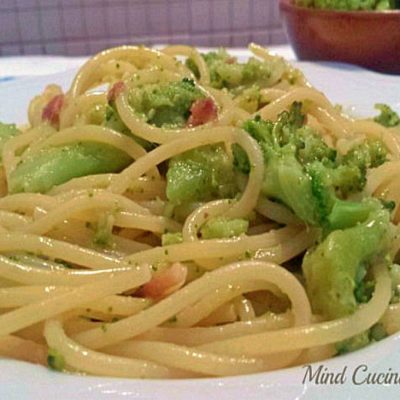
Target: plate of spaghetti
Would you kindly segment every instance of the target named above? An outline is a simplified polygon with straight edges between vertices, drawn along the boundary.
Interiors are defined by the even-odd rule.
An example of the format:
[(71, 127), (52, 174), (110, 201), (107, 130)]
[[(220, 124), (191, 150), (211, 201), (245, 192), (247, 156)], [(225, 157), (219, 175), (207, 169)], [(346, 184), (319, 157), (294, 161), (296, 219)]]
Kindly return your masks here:
[(199, 399), (278, 396), (289, 399), (307, 393), (316, 396), (328, 389), (305, 384), (304, 366), (321, 365), (351, 368), (366, 360), (390, 373), (399, 361), (396, 332), (400, 329), (399, 201), (400, 134), (399, 99), (400, 80), (342, 66), (299, 63), (295, 66), (254, 43), (241, 55), (221, 49), (203, 53), (189, 46), (171, 46), (158, 50), (143, 47), (123, 46), (100, 52), (72, 73), (3, 83), (0, 92), (9, 101), (0, 108), (0, 357), (0, 395), (8, 398), (42, 398), (56, 394), (59, 398), (118, 399), (131, 394), (140, 399), (185, 399), (197, 390)]

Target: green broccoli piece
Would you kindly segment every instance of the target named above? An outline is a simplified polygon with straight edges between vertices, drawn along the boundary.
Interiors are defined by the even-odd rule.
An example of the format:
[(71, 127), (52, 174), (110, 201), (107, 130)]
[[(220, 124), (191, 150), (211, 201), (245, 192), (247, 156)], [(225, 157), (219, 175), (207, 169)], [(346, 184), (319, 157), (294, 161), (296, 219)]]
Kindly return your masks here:
[(343, 163), (347, 165), (354, 165), (361, 169), (375, 168), (381, 165), (387, 161), (387, 157), (388, 153), (387, 149), (381, 141), (377, 140), (369, 139), (363, 143), (352, 148), (343, 158)]
[(391, 303), (398, 303), (400, 300), (400, 265), (398, 264), (392, 264), (390, 270), (390, 274), (392, 282), (392, 289), (393, 295), (392, 293)]
[(388, 336), (388, 334), (385, 329), (385, 328), (382, 323), (378, 323), (371, 327), (369, 334), (370, 338), (371, 341), (375, 341), (376, 342), (382, 340)]
[[(367, 142), (353, 149), (344, 157), (339, 157), (335, 150), (326, 145), (322, 138), (311, 129), (304, 125), (304, 116), (301, 111), (302, 103), (294, 103), (289, 112), (283, 112), (275, 123), (271, 121), (263, 121), (259, 117), (245, 122), (243, 127), (259, 144), (264, 154), (265, 166), (265, 171), (262, 194), (268, 197), (281, 202), (287, 206), (300, 218), (309, 225), (324, 227), (326, 231), (351, 226), (364, 219), (369, 212), (369, 208), (363, 203), (350, 202), (345, 199), (349, 194), (361, 191), (365, 186), (367, 169), (378, 166), (386, 160), (386, 150), (380, 142)], [(247, 174), (250, 169), (247, 158), (243, 150), (234, 146), (235, 167), (241, 172)]]
[(194, 101), (205, 97), (203, 93), (195, 84), (193, 80), (185, 78), (182, 81), (159, 84), (151, 84), (136, 88), (129, 93), (129, 102), (138, 114), (143, 116), (147, 122), (158, 127), (180, 128), (185, 126), (190, 115), (190, 109)]
[(239, 236), (243, 234), (248, 230), (249, 224), (248, 220), (242, 219), (229, 219), (222, 217), (217, 217), (211, 219), (205, 223), (200, 230), (202, 239), (225, 238), (230, 238)]
[(345, 340), (337, 343), (336, 346), (337, 354), (340, 355), (349, 353), (364, 347), (371, 343), (380, 341), (387, 337), (388, 335), (384, 327), (381, 323), (377, 323), (368, 330), (360, 334)]
[(1, 122), (0, 123), (0, 163), (2, 160), (2, 154), (5, 143), (10, 139), (20, 134), (21, 133), (17, 128), (15, 124), (5, 124)]
[[(250, 58), (246, 63), (239, 63), (236, 58), (229, 55), (224, 48), (217, 51), (207, 53), (202, 55), (209, 68), (211, 81), (211, 86), (218, 89), (226, 88), (230, 90), (251, 86), (256, 84), (260, 87), (267, 87), (271, 76), (271, 68), (265, 63), (254, 58)], [(195, 76), (199, 77), (199, 72), (194, 62), (188, 58), (186, 65), (191, 69)]]
[(332, 231), (315, 249), (308, 252), (304, 257), (302, 267), (306, 283), (306, 287), (314, 312), (331, 319), (339, 318), (350, 314), (354, 312), (358, 303), (355, 294), (359, 286), (363, 284), (367, 271), (367, 267), (378, 258), (386, 256), (392, 237), (392, 231), (390, 221), (390, 214), (388, 210), (384, 209), (380, 202), (374, 199), (368, 199), (364, 202), (370, 206), (370, 212), (365, 220), (350, 228)]
[(286, 146), (290, 147), (298, 161), (304, 165), (316, 161), (322, 161), (330, 165), (336, 161), (336, 151), (325, 144), (322, 138), (311, 129), (304, 125), (305, 117), (302, 111), (302, 103), (294, 102), (289, 112), (282, 112), (275, 123), (271, 121), (265, 121), (258, 117), (252, 120), (247, 120), (242, 127), (255, 139), (259, 142), (267, 158), (278, 152)]
[(179, 244), (183, 242), (182, 232), (177, 232), (175, 233), (167, 233), (163, 234), (161, 238), (162, 246), (166, 246), (174, 244)]
[(298, 6), (305, 7), (314, 7), (314, 0), (295, 0), (295, 4)]
[(167, 173), (167, 184), (166, 193), (168, 200), (177, 205), (199, 201), (207, 201), (220, 198), (231, 198), (236, 195), (237, 191), (235, 176), (233, 169), (233, 163), (222, 146), (206, 146), (195, 149), (173, 158), (169, 161), (169, 165)]
[(250, 113), (254, 113), (260, 108), (261, 98), (260, 88), (256, 85), (252, 85), (252, 86), (243, 90), (240, 97), (238, 98), (237, 103), (239, 107), (245, 110)]
[(121, 119), (116, 109), (114, 102), (106, 106), (105, 111), (104, 119), (102, 125), (106, 127), (128, 136), (133, 137), (138, 144), (148, 151), (154, 149), (155, 145), (152, 143), (142, 138), (131, 133), (131, 132)]
[(296, 0), (296, 4), (300, 6), (307, 7), (313, 7), (321, 9), (328, 9), (349, 11), (362, 10), (387, 10), (395, 7), (392, 4), (392, 0)]
[(114, 102), (112, 102), (112, 104), (106, 106), (105, 111), (104, 120), (102, 124), (106, 127), (114, 130), (118, 132), (122, 133), (126, 135), (130, 135), (130, 131), (129, 130), (120, 118), (115, 106)]
[(368, 140), (350, 150), (346, 155), (336, 162), (336, 167), (332, 168), (321, 162), (313, 162), (306, 166), (307, 173), (310, 175), (312, 183), (312, 190), (315, 197), (321, 218), (321, 222), (327, 223), (331, 229), (342, 229), (346, 227), (352, 226), (357, 222), (363, 220), (369, 212), (369, 205), (365, 203), (346, 201), (340, 200), (352, 193), (360, 192), (364, 187), (366, 183), (366, 173), (368, 168), (375, 168), (384, 163), (387, 158), (387, 150), (381, 142), (376, 140)]
[(374, 107), (380, 111), (380, 114), (374, 118), (374, 122), (375, 121), (382, 125), (386, 127), (394, 127), (400, 125), (400, 118), (398, 114), (387, 105), (383, 104), (376, 104)]
[(10, 193), (27, 192), (39, 192), (44, 193), (50, 190), (54, 186), (59, 185), (68, 181), (73, 178), (95, 174), (118, 172), (128, 166), (132, 160), (126, 153), (109, 145), (92, 142), (84, 142), (49, 148), (45, 148), (38, 152), (31, 155), (26, 159), (21, 162), (11, 174), (8, 182)]
[(307, 174), (311, 177), (311, 190), (313, 197), (315, 209), (318, 215), (319, 225), (329, 229), (340, 229), (351, 226), (364, 219), (368, 214), (370, 210), (368, 205), (360, 202), (354, 202), (341, 199), (351, 193), (362, 191), (366, 181), (365, 174), (361, 170), (354, 166), (341, 165), (335, 168), (328, 168), (320, 162), (314, 162), (306, 167)]
[(335, 199), (331, 208), (328, 212), (329, 212), (327, 219), (329, 230), (344, 229), (356, 225), (357, 223), (366, 219), (371, 209), (370, 204), (364, 201), (362, 202), (344, 201), (339, 199)]
[(97, 222), (94, 227), (93, 243), (97, 246), (104, 248), (108, 248), (112, 247), (113, 241), (113, 222), (114, 220), (111, 212), (106, 212), (99, 217)]
[(350, 194), (362, 191), (366, 183), (366, 173), (368, 168), (375, 168), (384, 163), (387, 158), (387, 150), (381, 142), (376, 140), (368, 140), (363, 143), (353, 148), (343, 157), (336, 162), (336, 167), (332, 168), (321, 162), (314, 162), (307, 165), (306, 169), (311, 178), (312, 184), (312, 189), (321, 218), (321, 223), (328, 223), (330, 229), (342, 229), (346, 227), (352, 226), (359, 221), (363, 220), (369, 212), (369, 205), (365, 203), (346, 201), (341, 200)]
[(335, 348), (336, 346), (337, 355), (341, 355), (349, 353), (360, 349), (370, 344), (369, 331), (365, 331), (360, 334), (357, 335), (349, 338), (343, 341), (336, 343)]
[(48, 366), (52, 369), (58, 371), (63, 371), (65, 368), (65, 361), (64, 357), (60, 352), (55, 349), (49, 348), (48, 352), (47, 361)]
[[(197, 88), (192, 80), (184, 78), (182, 81), (168, 83), (166, 84), (154, 84), (146, 85), (132, 91), (129, 96), (129, 101), (133, 108), (151, 124), (161, 127), (179, 128), (185, 126), (186, 122), (190, 115), (190, 109), (194, 101), (204, 97), (203, 93)], [(116, 109), (114, 100), (105, 109), (103, 125), (128, 136), (133, 136), (138, 143), (148, 151), (153, 149), (155, 145), (131, 133), (121, 119)]]
[(315, 226), (321, 224), (321, 220), (312, 189), (312, 182), (309, 175), (305, 171), (301, 164), (295, 157), (295, 149), (293, 145), (287, 145), (273, 155), (272, 151), (268, 156), (268, 161), (266, 165), (264, 179), (262, 187), (262, 194), (269, 198), (280, 201), (291, 209), (297, 216), (308, 224)]
[[(312, 191), (312, 181), (301, 164), (318, 159), (328, 161), (335, 157), (336, 153), (325, 144), (320, 137), (304, 126), (304, 116), (301, 112), (301, 103), (295, 103), (290, 112), (285, 112), (280, 115), (276, 123), (269, 121), (264, 121), (259, 118), (245, 122), (244, 128), (260, 145), (263, 151), (266, 165), (262, 193), (266, 196), (281, 201), (289, 207), (302, 219), (312, 225), (319, 225), (319, 218), (316, 209)], [(239, 151), (235, 149), (235, 156)], [(236, 164), (240, 163), (240, 158)], [(250, 170), (246, 167), (245, 171)]]

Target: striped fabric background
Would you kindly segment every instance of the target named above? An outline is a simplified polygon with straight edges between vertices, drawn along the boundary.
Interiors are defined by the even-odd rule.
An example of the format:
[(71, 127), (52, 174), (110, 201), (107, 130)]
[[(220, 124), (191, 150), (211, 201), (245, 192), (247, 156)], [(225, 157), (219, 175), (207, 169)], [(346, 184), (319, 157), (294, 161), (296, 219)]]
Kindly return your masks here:
[(285, 43), (286, 39), (280, 21), (277, 0), (0, 0), (0, 55), (35, 54), (78, 55), (90, 54), (111, 46), (128, 43), (139, 44), (185, 43), (201, 46), (244, 46), (252, 40), (264, 45)]

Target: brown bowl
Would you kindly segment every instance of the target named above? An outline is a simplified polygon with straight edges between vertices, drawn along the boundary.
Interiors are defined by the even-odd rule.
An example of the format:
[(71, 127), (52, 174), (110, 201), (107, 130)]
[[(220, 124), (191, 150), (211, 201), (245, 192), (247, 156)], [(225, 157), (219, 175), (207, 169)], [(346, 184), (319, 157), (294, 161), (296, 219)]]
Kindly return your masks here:
[(358, 65), (381, 72), (400, 74), (400, 10), (386, 11), (342, 11), (320, 10), (296, 6), (292, 0), (280, 0), (280, 8), (288, 38), (299, 60), (320, 60), (345, 62)]

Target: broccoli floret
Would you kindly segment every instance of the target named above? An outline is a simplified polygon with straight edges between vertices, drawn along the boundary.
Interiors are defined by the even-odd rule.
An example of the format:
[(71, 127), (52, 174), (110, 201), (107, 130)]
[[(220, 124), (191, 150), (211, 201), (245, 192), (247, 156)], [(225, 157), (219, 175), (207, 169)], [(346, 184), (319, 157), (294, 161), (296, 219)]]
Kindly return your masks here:
[(131, 132), (121, 119), (116, 109), (114, 102), (111, 102), (111, 104), (107, 105), (105, 109), (105, 113), (104, 118), (102, 125), (106, 127), (114, 130), (125, 135), (133, 137), (137, 143), (141, 145), (145, 149), (148, 151), (152, 150), (155, 146), (154, 144), (142, 138), (131, 133)]
[(392, 0), (296, 0), (296, 4), (301, 6), (308, 7), (313, 7), (323, 9), (348, 10), (348, 11), (361, 10), (385, 10), (390, 9), (395, 7), (391, 3)]
[(183, 240), (182, 233), (178, 232), (174, 233), (166, 233), (161, 236), (162, 246), (166, 246), (174, 244), (179, 244), (183, 242)]
[(243, 64), (242, 69), (242, 74), (241, 85), (247, 85), (257, 83), (261, 83), (264, 87), (266, 82), (268, 82), (271, 72), (265, 63), (261, 62), (255, 58), (249, 58), (247, 62)]
[(343, 200), (338, 196), (345, 196), (350, 193), (362, 190), (365, 184), (365, 174), (356, 167), (352, 166), (341, 165), (335, 168), (331, 168), (327, 167), (320, 162), (314, 162), (306, 167), (307, 173), (311, 180), (311, 190), (314, 202), (314, 206), (318, 215), (319, 226), (320, 225), (326, 228), (335, 229), (343, 228), (354, 225), (358, 221), (363, 220), (369, 211), (369, 206), (362, 203)]
[(250, 113), (254, 113), (259, 109), (261, 100), (260, 88), (256, 85), (251, 86), (251, 87), (244, 89), (240, 96), (236, 100), (239, 107), (245, 110)]
[(398, 114), (387, 105), (383, 104), (376, 104), (374, 107), (380, 111), (380, 114), (374, 118), (375, 121), (382, 125), (386, 127), (394, 127), (400, 125), (400, 118)]
[(367, 201), (358, 202), (348, 201), (344, 201), (339, 199), (335, 199), (327, 217), (327, 226), (324, 227), (330, 230), (339, 229), (343, 229), (354, 226), (359, 222), (365, 220), (371, 210), (371, 204)]
[(233, 169), (233, 163), (222, 146), (206, 146), (195, 149), (173, 158), (170, 160), (167, 175), (167, 185), (166, 192), (168, 200), (175, 204), (182, 204), (199, 201), (206, 201), (221, 198), (231, 198), (235, 196), (237, 192), (235, 176)]
[[(215, 52), (210, 52), (202, 55), (209, 68), (211, 81), (211, 86), (217, 89), (226, 88), (231, 90), (243, 87), (248, 87), (256, 84), (260, 87), (264, 87), (268, 86), (271, 75), (271, 69), (267, 64), (251, 57), (246, 63), (239, 63), (236, 58), (229, 55), (223, 48)], [(199, 76), (199, 72), (194, 62), (190, 59), (188, 59), (186, 64), (198, 78)]]
[[(267, 196), (281, 201), (288, 206), (302, 219), (312, 225), (319, 225), (319, 220), (312, 191), (312, 182), (305, 170), (302, 163), (317, 160), (328, 161), (335, 157), (336, 152), (326, 146), (322, 139), (315, 134), (308, 128), (304, 127), (304, 116), (301, 112), (301, 103), (294, 103), (290, 112), (285, 112), (280, 115), (276, 123), (269, 121), (264, 121), (258, 118), (245, 122), (244, 128), (260, 145), (263, 151), (266, 164), (262, 193)], [(238, 152), (236, 148), (235, 155)]]
[(358, 304), (365, 303), (369, 302), (372, 296), (374, 290), (375, 284), (372, 278), (368, 278), (368, 265), (364, 264), (359, 267), (357, 276), (356, 277), (356, 287), (354, 293), (356, 300)]
[[(339, 157), (335, 150), (326, 145), (321, 137), (308, 127), (304, 126), (304, 116), (301, 111), (302, 103), (294, 103), (289, 112), (282, 113), (276, 122), (266, 121), (257, 118), (245, 122), (243, 127), (259, 144), (264, 154), (265, 164), (265, 171), (262, 194), (270, 198), (280, 201), (293, 210), (296, 215), (309, 225), (324, 227), (327, 233), (329, 230), (347, 227), (365, 219), (369, 212), (369, 207), (362, 203), (350, 202), (346, 200), (348, 195), (362, 190), (365, 186), (367, 169), (378, 166), (386, 160), (386, 150), (380, 142), (367, 142), (353, 149), (344, 157)], [(247, 174), (250, 169), (247, 157), (243, 151), (238, 146), (234, 147), (235, 165), (241, 172)]]
[(368, 330), (367, 332), (362, 332), (362, 333), (340, 342), (336, 343), (335, 347), (338, 355), (341, 355), (349, 353), (360, 349), (366, 346), (370, 343), (369, 334)]
[(377, 140), (369, 139), (363, 143), (352, 148), (343, 158), (342, 162), (347, 165), (354, 165), (361, 169), (374, 168), (379, 166), (384, 163), (387, 159), (388, 154), (387, 149), (381, 141)]
[(367, 267), (378, 258), (386, 256), (392, 236), (392, 231), (390, 221), (390, 214), (377, 199), (369, 199), (365, 201), (370, 205), (370, 213), (364, 221), (350, 228), (332, 231), (315, 249), (308, 252), (304, 257), (302, 267), (306, 283), (306, 287), (314, 312), (322, 315), (329, 319), (333, 319), (349, 315), (355, 311), (357, 304), (356, 293), (359, 286), (363, 284), (367, 271)]
[(138, 114), (142, 115), (146, 120), (149, 123), (159, 127), (179, 128), (185, 126), (190, 115), (190, 109), (194, 101), (205, 97), (203, 93), (195, 84), (193, 80), (185, 78), (180, 81), (161, 84), (149, 84), (131, 91), (129, 95), (129, 102)]
[(298, 161), (304, 165), (314, 161), (321, 161), (330, 164), (336, 160), (336, 151), (325, 144), (322, 138), (311, 129), (304, 125), (305, 117), (302, 111), (302, 103), (296, 102), (291, 106), (290, 111), (281, 113), (275, 123), (271, 121), (265, 121), (258, 117), (252, 120), (247, 120), (242, 127), (254, 138), (259, 142), (263, 149), (264, 153), (267, 157), (279, 151), (286, 146), (290, 147)]
[(364, 347), (371, 343), (376, 342), (382, 340), (388, 336), (388, 335), (384, 327), (381, 323), (377, 323), (368, 330), (360, 334), (345, 340), (337, 343), (336, 346), (337, 354), (339, 355), (346, 354)]
[(308, 224), (315, 226), (320, 224), (320, 218), (312, 189), (312, 182), (302, 166), (295, 156), (295, 150), (293, 145), (287, 145), (277, 153), (269, 155), (265, 171), (262, 189), (262, 194), (270, 198), (280, 201), (293, 210), (296, 215)]
[(343, 158), (337, 160), (334, 168), (322, 162), (315, 162), (311, 163), (306, 166), (307, 173), (311, 176), (312, 186), (312, 190), (316, 200), (321, 218), (321, 222), (328, 222), (331, 229), (341, 229), (349, 226), (353, 226), (356, 222), (364, 219), (369, 212), (369, 205), (364, 203), (345, 201), (341, 200), (350, 194), (363, 190), (366, 183), (366, 173), (368, 168), (375, 168), (384, 163), (387, 157), (387, 150), (381, 142), (376, 140), (368, 140), (363, 143), (353, 148)]
[(10, 139), (16, 136), (21, 133), (17, 128), (15, 124), (5, 124), (1, 122), (0, 123), (0, 164), (2, 160), (2, 153), (5, 143)]
[(249, 224), (248, 220), (242, 219), (229, 219), (222, 217), (216, 217), (206, 222), (202, 227), (200, 231), (202, 239), (225, 238), (230, 238), (239, 236), (247, 231)]

